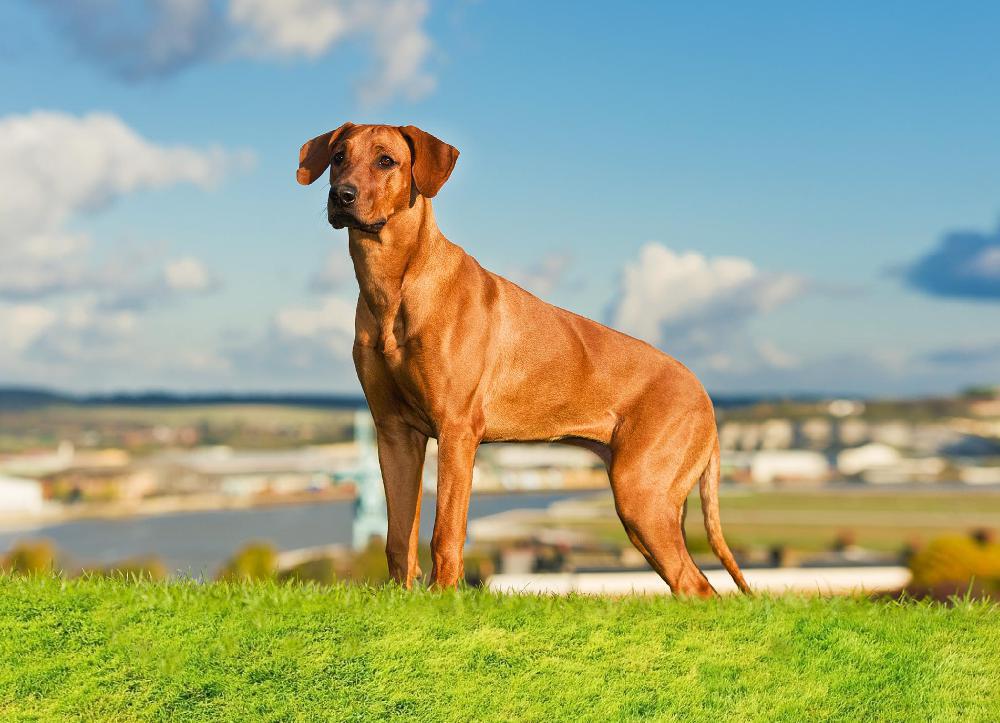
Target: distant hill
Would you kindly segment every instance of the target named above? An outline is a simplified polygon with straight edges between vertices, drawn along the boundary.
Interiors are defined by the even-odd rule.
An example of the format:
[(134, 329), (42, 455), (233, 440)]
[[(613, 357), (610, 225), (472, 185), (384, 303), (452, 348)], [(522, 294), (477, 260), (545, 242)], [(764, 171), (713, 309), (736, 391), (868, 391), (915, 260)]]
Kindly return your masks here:
[[(0, 387), (0, 409), (28, 409), (56, 405), (158, 407), (208, 405), (270, 405), (338, 409), (366, 408), (366, 400), (360, 395), (309, 393), (224, 393), (220, 392), (186, 393), (163, 391), (124, 392), (101, 394), (75, 395), (45, 388), (21, 387)], [(713, 400), (717, 409), (733, 409), (752, 406), (764, 402), (816, 402), (830, 395), (791, 394), (787, 395), (714, 395)]]
[(367, 405), (361, 395), (341, 395), (294, 393), (196, 393), (192, 394), (158, 391), (81, 395), (74, 395), (41, 388), (15, 387), (0, 387), (0, 409), (26, 409), (56, 405), (161, 407), (205, 405), (258, 405), (262, 404), (288, 406), (339, 409), (363, 408)]
[(42, 388), (15, 387), (11, 388), (0, 387), (0, 409), (22, 409), (68, 403), (72, 403), (72, 397)]

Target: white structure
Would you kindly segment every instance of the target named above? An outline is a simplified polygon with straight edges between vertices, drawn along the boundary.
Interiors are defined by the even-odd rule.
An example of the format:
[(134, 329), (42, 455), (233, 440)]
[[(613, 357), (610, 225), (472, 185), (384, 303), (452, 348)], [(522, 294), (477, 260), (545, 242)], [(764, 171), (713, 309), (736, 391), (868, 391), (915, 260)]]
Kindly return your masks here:
[(895, 420), (872, 425), (871, 436), (873, 441), (882, 443), (899, 448), (906, 448), (910, 447), (913, 441), (913, 435), (914, 429), (913, 425), (903, 421)]
[(750, 463), (750, 471), (752, 482), (760, 484), (768, 484), (781, 480), (798, 481), (825, 481), (829, 476), (830, 469), (826, 458), (821, 453), (805, 450), (773, 450), (754, 453)]
[(800, 432), (802, 436), (812, 447), (824, 449), (829, 446), (832, 436), (832, 425), (830, 420), (826, 418), (811, 418), (802, 422), (800, 426)]
[(41, 483), (35, 480), (17, 478), (0, 475), (0, 515), (11, 515), (18, 514), (33, 515), (42, 512), (44, 503)]
[(853, 476), (872, 469), (892, 466), (898, 464), (901, 458), (900, 452), (895, 448), (885, 444), (876, 442), (843, 450), (837, 456), (837, 467), (840, 473), (846, 476)]
[(933, 482), (938, 480), (947, 467), (947, 463), (942, 457), (924, 457), (920, 458), (902, 458), (895, 464), (870, 468), (861, 474), (862, 480), (874, 484), (893, 484), (917, 482)]
[(1000, 485), (1000, 467), (964, 466), (959, 468), (958, 473), (959, 479), (966, 484), (975, 485)]
[(580, 469), (601, 466), (601, 461), (593, 452), (573, 446), (552, 444), (548, 445), (532, 444), (493, 444), (484, 448), (484, 461), (488, 460), (496, 466), (511, 469), (568, 468)]
[(378, 460), (376, 438), (373, 419), (367, 409), (356, 410), (354, 419), (355, 441), (360, 451), (360, 460), (354, 473), (357, 483), (357, 496), (355, 506), (352, 533), (352, 544), (355, 550), (364, 549), (373, 537), (387, 537), (387, 512), (385, 494)]
[(793, 446), (795, 433), (795, 427), (789, 419), (767, 419), (761, 426), (761, 445), (762, 449), (772, 450), (779, 449), (787, 449)]
[[(826, 595), (899, 590), (909, 583), (911, 574), (908, 568), (899, 566), (859, 566), (836, 568), (787, 568), (743, 569), (744, 575), (752, 590), (759, 592), (813, 594)], [(573, 593), (597, 595), (670, 595), (669, 588), (655, 572), (573, 573), (505, 573), (493, 575), (487, 582), (490, 591), (517, 594), (554, 594), (563, 595)], [(738, 590), (726, 570), (706, 570), (705, 574), (708, 580), (720, 594), (733, 594)]]
[(5, 473), (12, 475), (39, 477), (68, 469), (73, 465), (75, 454), (75, 448), (71, 442), (62, 441), (55, 451), (49, 451), (31, 452), (0, 457), (0, 474)]

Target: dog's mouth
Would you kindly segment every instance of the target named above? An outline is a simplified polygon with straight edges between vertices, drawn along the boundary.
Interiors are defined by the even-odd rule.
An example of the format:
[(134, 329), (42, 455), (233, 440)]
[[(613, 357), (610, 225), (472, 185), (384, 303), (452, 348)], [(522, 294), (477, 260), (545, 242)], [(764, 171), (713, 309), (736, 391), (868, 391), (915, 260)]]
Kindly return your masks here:
[(336, 229), (341, 229), (346, 228), (359, 230), (368, 233), (377, 234), (384, 226), (386, 221), (382, 220), (369, 224), (362, 223), (352, 215), (341, 211), (329, 215), (329, 223)]

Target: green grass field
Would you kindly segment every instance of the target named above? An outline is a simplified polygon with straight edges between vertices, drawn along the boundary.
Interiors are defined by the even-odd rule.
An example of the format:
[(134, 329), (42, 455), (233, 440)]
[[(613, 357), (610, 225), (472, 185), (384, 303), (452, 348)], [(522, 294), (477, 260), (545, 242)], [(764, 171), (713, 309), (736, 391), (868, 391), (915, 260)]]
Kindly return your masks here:
[[(727, 541), (734, 548), (756, 548), (785, 545), (800, 551), (813, 552), (828, 549), (839, 535), (850, 534), (858, 545), (878, 551), (896, 552), (906, 543), (924, 544), (943, 535), (966, 534), (977, 528), (1000, 529), (1000, 492), (990, 489), (975, 490), (934, 488), (930, 490), (881, 488), (876, 487), (756, 490), (724, 486), (720, 503), (723, 527)], [(552, 517), (548, 524), (590, 532), (597, 538), (621, 546), (629, 544), (614, 510), (609, 492), (605, 497), (593, 497), (589, 504), (602, 513), (588, 519)], [(708, 552), (697, 489), (690, 498), (687, 522), (688, 544), (696, 552)]]
[(442, 594), (387, 589), (128, 583), (105, 580), (18, 579), (0, 577), (0, 719), (7, 720), (492, 720), (942, 720), (1000, 720), (1000, 609), (984, 603), (937, 604), (873, 602), (859, 599), (733, 598), (706, 602), (663, 598), (614, 599), (502, 597), (476, 591)]

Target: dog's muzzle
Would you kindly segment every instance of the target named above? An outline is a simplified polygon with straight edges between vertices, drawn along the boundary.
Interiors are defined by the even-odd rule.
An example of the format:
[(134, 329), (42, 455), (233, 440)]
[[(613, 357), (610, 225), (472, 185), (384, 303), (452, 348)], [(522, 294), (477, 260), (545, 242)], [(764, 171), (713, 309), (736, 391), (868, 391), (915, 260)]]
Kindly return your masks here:
[(386, 221), (379, 221), (369, 224), (361, 223), (357, 218), (350, 214), (338, 209), (329, 213), (328, 218), (330, 224), (336, 229), (341, 229), (345, 228), (354, 229), (369, 233), (378, 233), (384, 226)]

